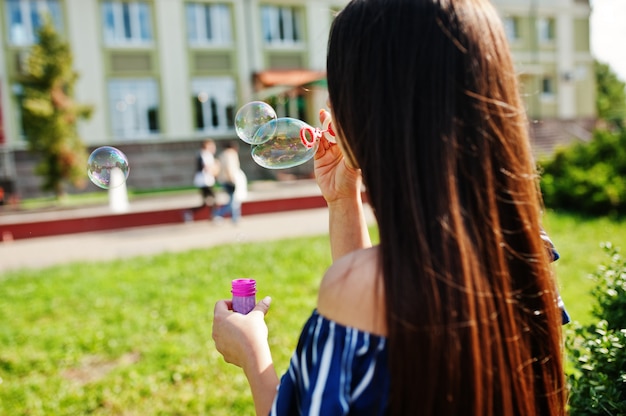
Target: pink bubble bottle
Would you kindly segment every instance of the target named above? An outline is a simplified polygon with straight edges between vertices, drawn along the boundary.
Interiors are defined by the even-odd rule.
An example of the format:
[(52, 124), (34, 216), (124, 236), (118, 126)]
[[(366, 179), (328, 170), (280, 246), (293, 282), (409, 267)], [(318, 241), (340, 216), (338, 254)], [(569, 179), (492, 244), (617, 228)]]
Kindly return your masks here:
[(232, 291), (231, 289), (233, 311), (245, 314), (249, 313), (256, 305), (256, 281), (252, 279), (236, 279), (231, 281)]

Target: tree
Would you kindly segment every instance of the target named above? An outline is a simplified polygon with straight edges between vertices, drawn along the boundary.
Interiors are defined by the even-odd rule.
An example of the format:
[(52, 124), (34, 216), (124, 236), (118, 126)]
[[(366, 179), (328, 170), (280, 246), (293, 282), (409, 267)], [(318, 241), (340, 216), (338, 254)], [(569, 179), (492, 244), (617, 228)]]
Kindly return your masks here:
[(608, 65), (595, 61), (597, 97), (596, 105), (600, 123), (594, 131), (592, 140), (586, 143), (580, 142), (558, 149), (551, 158), (539, 162), (543, 171), (541, 186), (545, 204), (550, 208), (570, 210), (589, 215), (613, 215), (626, 216), (626, 84), (619, 79)]
[(597, 90), (596, 107), (598, 118), (605, 121), (610, 129), (616, 129), (620, 130), (624, 128), (624, 122), (626, 119), (626, 84), (620, 80), (607, 64), (596, 61), (594, 62)]
[(540, 184), (546, 206), (550, 208), (566, 210), (594, 216), (603, 216), (607, 215), (622, 216), (626, 215), (626, 129), (612, 131), (596, 129), (593, 134), (593, 139), (587, 143), (583, 142), (575, 143), (565, 148), (558, 149), (550, 160), (540, 161), (543, 172)]
[(29, 151), (39, 155), (41, 159), (36, 168), (36, 173), (44, 179), (42, 190), (53, 191), (58, 198), (65, 193), (65, 184), (70, 183), (77, 187), (84, 187), (86, 183), (85, 173), (87, 156), (85, 145), (78, 136), (76, 126), (79, 119), (86, 119), (91, 116), (92, 107), (75, 103), (73, 99), (73, 87), (79, 75), (72, 69), (73, 58), (68, 44), (61, 39), (50, 18), (44, 18), (44, 23), (38, 31), (38, 41), (32, 48), (27, 63), (25, 73), (19, 80), (23, 87), (23, 105), (22, 112), (24, 131), (27, 139)]

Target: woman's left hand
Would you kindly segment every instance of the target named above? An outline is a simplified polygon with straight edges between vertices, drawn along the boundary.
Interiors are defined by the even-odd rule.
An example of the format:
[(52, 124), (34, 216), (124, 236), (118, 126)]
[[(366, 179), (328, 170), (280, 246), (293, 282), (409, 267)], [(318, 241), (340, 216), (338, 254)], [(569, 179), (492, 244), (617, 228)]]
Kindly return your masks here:
[(267, 297), (258, 303), (252, 311), (245, 315), (232, 311), (232, 301), (228, 300), (217, 301), (214, 309), (213, 338), (217, 349), (223, 356), (226, 362), (242, 367), (250, 385), (257, 415), (268, 415), (277, 392), (279, 380), (274, 367), (268, 342), (268, 330), (264, 318), (269, 308), (271, 299)]

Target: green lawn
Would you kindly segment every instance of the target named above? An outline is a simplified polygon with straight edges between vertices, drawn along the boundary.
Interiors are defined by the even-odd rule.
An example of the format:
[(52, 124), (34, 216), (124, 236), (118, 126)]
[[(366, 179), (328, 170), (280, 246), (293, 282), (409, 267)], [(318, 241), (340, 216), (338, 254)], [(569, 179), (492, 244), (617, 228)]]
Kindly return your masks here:
[(606, 218), (591, 219), (569, 214), (556, 214), (552, 212), (548, 212), (544, 220), (545, 227), (557, 248), (561, 257), (554, 265), (562, 296), (573, 319), (584, 324), (589, 323), (592, 318), (590, 314), (592, 304), (588, 294), (594, 282), (589, 278), (590, 274), (596, 271), (598, 265), (606, 263), (608, 259), (600, 244), (609, 241), (615, 246), (626, 250), (626, 220), (613, 220)]
[[(15, 415), (250, 415), (253, 409), (247, 385), (240, 370), (224, 363), (215, 349), (210, 335), (212, 309), (216, 300), (229, 297), (230, 279), (240, 277), (256, 278), (260, 297), (271, 294), (273, 301), (267, 320), (277, 368), (281, 374), (285, 369), (302, 325), (314, 306), (319, 281), (330, 260), (327, 237), (321, 236), (260, 244), (241, 244), (121, 261), (72, 264), (40, 270), (9, 272), (0, 278), (0, 415)], [(617, 246), (626, 247), (626, 223), (602, 219), (592, 220), (549, 213), (544, 224), (563, 257), (555, 265), (563, 296), (574, 319), (585, 322), (590, 320), (589, 275), (605, 259), (599, 242), (610, 240)]]
[(98, 263), (81, 263), (39, 270), (6, 273), (0, 284), (0, 415), (138, 415), (177, 414), (244, 415), (254, 413), (246, 382), (240, 371), (224, 362), (214, 348), (210, 334), (212, 309), (216, 300), (230, 297), (230, 279), (240, 277), (256, 277), (260, 297), (270, 294), (275, 298), (268, 319), (278, 370), (285, 370), (302, 324), (314, 306), (319, 280), (331, 260), (326, 237), (318, 237), (263, 244), (244, 244), (122, 261)]

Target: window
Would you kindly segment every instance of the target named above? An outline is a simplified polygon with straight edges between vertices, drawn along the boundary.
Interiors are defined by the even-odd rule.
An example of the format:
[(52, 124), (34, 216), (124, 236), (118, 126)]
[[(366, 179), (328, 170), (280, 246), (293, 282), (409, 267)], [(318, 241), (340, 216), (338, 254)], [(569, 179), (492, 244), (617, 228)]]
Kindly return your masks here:
[(134, 45), (149, 44), (153, 39), (151, 19), (151, 9), (149, 4), (145, 2), (135, 1), (107, 1), (102, 4), (102, 10), (104, 34), (105, 43), (108, 45)]
[(29, 46), (37, 41), (37, 31), (43, 23), (44, 16), (49, 15), (54, 25), (57, 30), (62, 30), (62, 15), (60, 5), (58, 0), (6, 0), (7, 8), (7, 23), (9, 43), (16, 46)]
[(298, 9), (294, 7), (282, 6), (263, 6), (261, 9), (263, 36), (266, 44), (291, 44), (301, 42), (300, 13)]
[(297, 118), (302, 120), (306, 120), (306, 98), (302, 95), (294, 95), (288, 94), (286, 95), (282, 95), (271, 97), (268, 102), (275, 110), (279, 117), (286, 117)]
[(516, 17), (505, 17), (503, 21), (505, 32), (508, 40), (511, 41), (520, 40), (519, 25), (519, 19)]
[(2, 97), (2, 90), (0, 85), (0, 145), (6, 144), (5, 143), (6, 139), (5, 139), (3, 119)]
[(554, 87), (554, 81), (552, 77), (548, 76), (544, 76), (542, 79), (542, 91), (541, 98), (545, 100), (550, 100), (554, 99), (555, 90)]
[(194, 105), (195, 123), (195, 127), (198, 131), (221, 132), (226, 132), (232, 130), (234, 123), (234, 115), (236, 98), (235, 83), (231, 77), (206, 77), (192, 79), (192, 101)]
[(537, 22), (538, 33), (539, 41), (542, 43), (547, 43), (555, 41), (555, 20), (552, 18), (539, 18)]
[(205, 44), (216, 45), (226, 45), (230, 44), (232, 40), (231, 29), (231, 18), (229, 6), (225, 4), (189, 3), (186, 7), (187, 35), (190, 45), (201, 45)]
[(18, 121), (17, 128), (19, 128), (19, 134), (21, 135), (22, 139), (26, 139), (25, 132), (25, 125), (23, 117), (23, 110), (24, 92), (23, 87), (20, 83), (16, 83), (12, 85), (12, 90), (15, 106), (14, 105), (15, 113), (15, 119)]
[(112, 130), (115, 137), (122, 138), (135, 138), (145, 136), (159, 132), (158, 112), (159, 101), (156, 80), (149, 78), (141, 79), (113, 79), (108, 82), (109, 108), (111, 116)]

